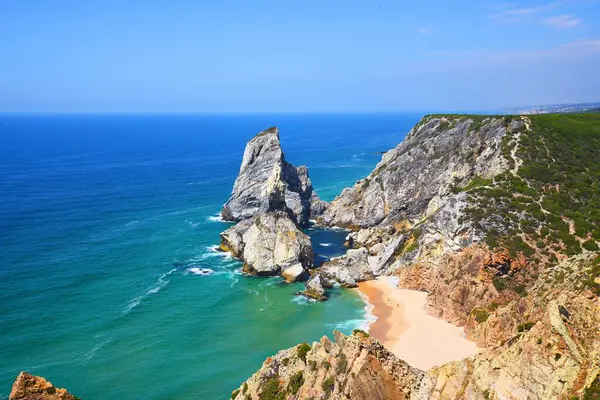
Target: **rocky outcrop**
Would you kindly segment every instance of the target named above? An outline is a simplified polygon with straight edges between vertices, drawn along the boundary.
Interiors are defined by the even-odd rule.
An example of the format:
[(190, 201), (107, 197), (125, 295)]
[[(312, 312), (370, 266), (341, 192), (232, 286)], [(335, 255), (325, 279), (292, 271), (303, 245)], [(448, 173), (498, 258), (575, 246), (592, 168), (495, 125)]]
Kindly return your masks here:
[(54, 387), (51, 382), (42, 377), (32, 375), (26, 372), (21, 372), (16, 379), (13, 385), (12, 390), (9, 396), (9, 400), (79, 400), (78, 398), (68, 393), (66, 389), (58, 388)]
[(507, 126), (502, 118), (491, 117), (481, 119), (469, 118), (455, 119), (442, 116), (424, 119), (412, 129), (401, 144), (386, 153), (373, 172), (366, 178), (358, 182), (351, 188), (347, 188), (330, 205), (320, 220), (323, 224), (356, 229), (377, 226), (391, 226), (407, 220), (413, 223), (434, 213), (440, 200), (451, 194), (453, 186), (467, 184), (474, 176), (491, 177), (507, 169), (508, 163), (501, 153), (501, 141), (507, 130)]
[(299, 225), (304, 225), (308, 223), (309, 219), (318, 217), (324, 210), (326, 203), (319, 199), (312, 186), (306, 166), (295, 167), (286, 161), (280, 145), (278, 128), (272, 127), (261, 132), (248, 142), (244, 154), (239, 174), (235, 182), (231, 196), (221, 211), (222, 218), (229, 221), (238, 221), (253, 217), (262, 208), (269, 207), (264, 205), (267, 199), (264, 195), (266, 188), (267, 182), (274, 182), (273, 175), (280, 174), (278, 179), (283, 182), (284, 201), (295, 223)]
[(593, 398), (599, 394), (598, 375), (600, 371), (600, 305), (595, 298), (585, 295), (572, 296), (569, 292), (559, 291), (550, 295), (552, 300), (540, 303), (540, 312), (525, 315), (532, 321), (520, 325), (500, 344), (466, 359), (445, 364), (427, 371), (412, 368), (363, 332), (357, 331), (350, 337), (334, 331), (335, 343), (325, 337), (318, 343), (299, 345), (267, 359), (260, 370), (244, 383), (234, 394), (234, 399), (263, 399), (266, 393), (276, 393), (282, 399), (413, 399), (417, 400), (468, 399), (482, 400), (497, 399), (532, 399), (536, 400), (582, 398)]
[(281, 275), (288, 283), (292, 283), (301, 280), (307, 276), (306, 271), (300, 262), (290, 267), (286, 268), (281, 271)]
[(355, 287), (357, 282), (373, 279), (374, 275), (372, 265), (374, 257), (370, 257), (367, 249), (363, 247), (358, 249), (349, 249), (345, 255), (324, 263), (319, 269), (320, 273), (331, 279), (336, 280), (345, 287)]
[[(562, 117), (427, 116), (413, 128), (403, 143), (387, 153), (369, 176), (341, 193), (316, 222), (353, 230), (347, 237), (348, 254), (324, 264), (318, 271), (322, 276), (334, 279), (346, 286), (354, 286), (356, 281), (382, 275), (397, 275), (401, 287), (428, 292), (427, 310), (432, 314), (465, 328), (467, 336), (485, 350), (473, 357), (443, 365), (420, 375), (418, 388), (405, 381), (405, 373), (365, 372), (371, 381), (389, 380), (409, 385), (410, 398), (396, 393), (390, 398), (437, 399), (562, 399), (598, 395), (600, 366), (600, 267), (598, 217), (598, 204), (588, 188), (597, 186), (600, 167), (596, 156), (600, 139), (596, 116), (560, 116)], [(315, 363), (306, 396), (316, 398), (362, 398), (343, 390), (344, 384), (358, 378), (339, 371), (326, 386), (339, 380), (340, 392), (325, 393), (314, 388), (332, 367), (330, 361), (321, 368)], [(246, 386), (258, 385), (255, 393), (260, 394), (266, 378), (255, 375)], [(279, 390), (289, 382), (285, 371), (273, 388)], [(378, 398), (380, 388), (366, 385)], [(279, 391), (284, 398), (304, 399)]]
[(420, 390), (429, 383), (423, 372), (410, 366), (397, 358), (375, 340), (360, 331), (348, 337), (335, 330), (333, 343), (326, 336), (311, 345), (305, 343), (278, 353), (264, 362), (260, 370), (233, 392), (232, 399), (236, 400), (283, 399), (281, 400), (308, 399), (399, 400), (415, 398)]
[(231, 199), (223, 206), (222, 215), (224, 219), (240, 222), (221, 234), (221, 250), (230, 252), (234, 256), (244, 262), (244, 272), (251, 274), (269, 276), (281, 274), (290, 283), (307, 277), (307, 269), (312, 267), (314, 259), (312, 245), (309, 238), (301, 229), (310, 219), (322, 214), (326, 204), (318, 198), (312, 187), (306, 167), (302, 166), (297, 168), (286, 162), (280, 146), (278, 128), (269, 128), (256, 136), (247, 144), (239, 175), (235, 182)]
[(299, 294), (318, 301), (323, 301), (327, 300), (326, 293), (324, 287), (325, 286), (322, 277), (318, 273), (314, 273), (307, 282), (305, 286), (305, 290), (298, 293)]
[(314, 257), (310, 238), (300, 230), (283, 210), (258, 214), (252, 218), (245, 220), (230, 228), (221, 234), (221, 243), (220, 248), (225, 251), (229, 251), (232, 255), (243, 260), (245, 273), (267, 276), (278, 275), (281, 271), (299, 263), (305, 268), (312, 266)]

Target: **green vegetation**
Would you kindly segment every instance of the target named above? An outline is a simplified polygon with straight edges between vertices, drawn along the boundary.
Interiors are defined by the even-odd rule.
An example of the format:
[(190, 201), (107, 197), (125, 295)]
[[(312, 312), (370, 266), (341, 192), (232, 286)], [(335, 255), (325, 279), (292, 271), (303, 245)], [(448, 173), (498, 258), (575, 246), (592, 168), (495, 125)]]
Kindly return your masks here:
[(590, 386), (585, 389), (584, 394), (583, 400), (600, 400), (600, 375), (597, 375), (593, 382), (592, 382)]
[(322, 382), (322, 389), (328, 394), (332, 392), (334, 388), (335, 382), (333, 377), (329, 377)]
[(599, 249), (599, 248), (595, 240), (591, 239), (589, 239), (582, 244), (583, 248), (590, 251), (598, 251)]
[(242, 391), (243, 394), (247, 394), (246, 393), (248, 389), (248, 385), (247, 382), (244, 382), (244, 383)]
[(525, 332), (530, 330), (535, 324), (534, 322), (526, 322), (522, 324), (519, 324), (517, 327), (517, 331), (520, 332)]
[(492, 282), (495, 288), (499, 291), (506, 289), (506, 283), (504, 279), (500, 277), (496, 276), (495, 275)]
[(341, 373), (345, 373), (347, 369), (348, 363), (346, 355), (344, 353), (340, 353), (337, 359), (336, 373), (341, 374)]
[(288, 392), (289, 392), (295, 395), (297, 393), (304, 383), (303, 373), (302, 371), (298, 371), (291, 377), (288, 386)]
[(235, 399), (238, 395), (241, 392), (239, 391), (241, 390), (237, 389), (233, 391), (232, 390), (231, 399)]
[(474, 317), (476, 322), (481, 323), (486, 322), (489, 317), (489, 312), (485, 310), (481, 309), (474, 309), (470, 312)]
[(306, 362), (306, 357), (307, 353), (311, 350), (311, 346), (307, 343), (305, 342), (301, 344), (300, 344), (297, 349), (297, 355), (305, 364)]
[(279, 382), (279, 376), (275, 375), (268, 379), (263, 387), (259, 397), (260, 400), (284, 400), (286, 396), (286, 391), (281, 389)]
[(478, 175), (476, 175), (466, 186), (461, 188), (456, 186), (452, 188), (453, 193), (457, 193), (470, 191), (472, 189), (480, 187), (487, 186), (491, 185), (493, 183), (493, 179), (485, 179)]
[(329, 370), (331, 366), (331, 364), (327, 361), (323, 361), (322, 363), (322, 367), (326, 369), (324, 370)]
[[(474, 228), (482, 233), (489, 247), (496, 250), (506, 248), (514, 258), (521, 254), (527, 259), (533, 260), (535, 254), (540, 254), (542, 264), (556, 264), (558, 254), (575, 255), (585, 250), (598, 251), (600, 236), (600, 180), (600, 114), (544, 114), (529, 116), (532, 130), (520, 129), (518, 133), (508, 129), (501, 145), (502, 153), (512, 168), (517, 166), (513, 151), (520, 162), (518, 167), (487, 180), (477, 176), (464, 188), (454, 188), (456, 192), (466, 192), (471, 206), (465, 209), (465, 219), (469, 220)], [(522, 295), (526, 295), (525, 286), (508, 283), (497, 278), (493, 281), (497, 291), (511, 289)], [(515, 117), (504, 117), (504, 123), (508, 127)]]
[(591, 268), (590, 268), (587, 279), (584, 280), (584, 285), (586, 286), (591, 290), (596, 293), (596, 295), (600, 296), (600, 256), (597, 256), (592, 262)]
[(369, 337), (369, 334), (366, 332), (360, 329), (355, 329), (352, 331), (353, 335), (359, 335), (365, 337)]
[(317, 367), (317, 362), (313, 360), (309, 360), (310, 369), (311, 371), (315, 371)]

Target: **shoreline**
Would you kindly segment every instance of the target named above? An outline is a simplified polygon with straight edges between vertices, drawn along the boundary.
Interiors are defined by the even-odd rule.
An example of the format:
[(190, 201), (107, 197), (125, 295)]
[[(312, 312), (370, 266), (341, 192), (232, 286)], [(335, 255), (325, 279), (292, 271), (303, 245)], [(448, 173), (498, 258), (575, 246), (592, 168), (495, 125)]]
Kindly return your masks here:
[(462, 328), (428, 314), (425, 308), (427, 301), (427, 293), (413, 290), (398, 288), (396, 280), (391, 277), (380, 277), (375, 280), (360, 282), (357, 291), (365, 301), (368, 321), (370, 312), (374, 319), (368, 326), (367, 332), (381, 343), (394, 354), (414, 367), (425, 370), (474, 355), (483, 350), (474, 343), (466, 339)]

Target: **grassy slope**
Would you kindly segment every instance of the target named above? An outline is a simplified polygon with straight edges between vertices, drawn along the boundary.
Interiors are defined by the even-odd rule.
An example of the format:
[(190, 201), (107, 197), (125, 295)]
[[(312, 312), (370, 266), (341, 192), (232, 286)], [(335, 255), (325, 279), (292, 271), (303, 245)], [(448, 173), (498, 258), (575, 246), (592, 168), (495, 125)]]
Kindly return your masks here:
[[(495, 177), (493, 181), (485, 182), (478, 181), (462, 189), (467, 192), (472, 206), (467, 209), (467, 216), (476, 228), (484, 234), (487, 244), (494, 249), (507, 248), (514, 257), (522, 253), (535, 267), (551, 266), (564, 257), (581, 253), (583, 249), (597, 251), (600, 232), (600, 114), (547, 114), (530, 116), (531, 130), (522, 129), (518, 132), (511, 132), (507, 134), (502, 145), (503, 154), (514, 167), (517, 161), (513, 154), (522, 162), (515, 174), (508, 172)], [(585, 282), (600, 294), (600, 286), (594, 282), (595, 275)], [(506, 117), (507, 122), (515, 117)]]

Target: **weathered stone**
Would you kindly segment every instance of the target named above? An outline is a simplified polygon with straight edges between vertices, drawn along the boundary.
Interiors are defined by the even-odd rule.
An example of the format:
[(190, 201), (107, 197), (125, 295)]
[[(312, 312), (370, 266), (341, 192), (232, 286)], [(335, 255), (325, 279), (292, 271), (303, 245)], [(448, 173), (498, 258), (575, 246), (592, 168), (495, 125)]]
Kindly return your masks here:
[[(597, 275), (598, 252), (585, 250), (572, 256), (553, 248), (557, 258), (552, 259), (543, 251), (533, 239), (527, 235), (520, 235), (524, 243), (534, 252), (533, 256), (496, 247), (492, 251), (483, 240), (487, 233), (497, 233), (493, 220), (477, 226), (471, 219), (473, 199), (479, 192), (486, 193), (487, 201), (498, 201), (488, 194), (493, 185), (491, 178), (505, 173), (517, 178), (524, 161), (519, 158), (525, 132), (534, 130), (528, 117), (457, 117), (431, 116), (423, 119), (411, 132), (403, 143), (388, 153), (369, 176), (337, 197), (318, 222), (347, 228), (353, 231), (347, 236), (348, 254), (324, 264), (319, 273), (337, 280), (344, 286), (355, 287), (356, 281), (380, 274), (397, 276), (399, 287), (427, 291), (427, 311), (464, 328), (467, 336), (485, 350), (472, 357), (440, 366), (426, 373), (417, 388), (404, 381), (412, 399), (549, 399), (584, 398), (584, 389), (597, 381), (600, 368), (600, 306), (593, 282), (600, 281)], [(399, 382), (398, 374), (387, 375), (384, 371), (350, 369), (355, 375), (332, 370), (315, 363), (309, 372), (311, 379), (303, 396), (319, 398), (409, 398), (397, 393), (381, 394), (382, 382)], [(336, 344), (325, 339), (313, 345), (307, 356), (308, 363), (328, 357), (335, 360), (350, 339), (336, 336)], [(317, 388), (326, 377), (332, 378), (332, 393), (324, 393)], [(366, 392), (349, 392), (344, 388), (359, 380)], [(248, 380), (259, 392), (264, 380)], [(508, 131), (513, 133), (508, 144), (502, 141)], [(284, 383), (290, 376), (286, 370), (280, 371)], [(473, 183), (482, 189), (467, 189)], [(289, 395), (286, 400), (305, 398)], [(569, 191), (561, 186), (560, 193)], [(567, 216), (564, 220), (574, 227)]]
[(278, 128), (274, 127), (261, 132), (248, 142), (244, 154), (239, 174), (235, 182), (231, 197), (223, 207), (221, 214), (224, 220), (237, 221), (252, 217), (262, 210), (283, 210), (283, 203), (291, 211), (292, 219), (299, 225), (306, 225), (310, 218), (317, 218), (324, 210), (326, 203), (319, 199), (312, 187), (307, 168), (303, 166), (297, 168), (286, 162), (280, 145)]
[(77, 398), (69, 393), (64, 389), (54, 387), (51, 382), (42, 377), (32, 375), (26, 372), (21, 372), (16, 379), (13, 385), (12, 390), (9, 396), (9, 400), (77, 400)]
[(373, 279), (374, 275), (369, 262), (369, 253), (367, 249), (363, 248), (357, 249), (349, 249), (344, 256), (338, 257), (324, 263), (318, 270), (327, 277), (336, 280), (346, 287), (355, 287), (357, 282)]
[(298, 293), (318, 301), (322, 301), (327, 300), (327, 298), (322, 282), (320, 275), (317, 273), (312, 275), (306, 284), (305, 290)]
[(306, 268), (312, 266), (314, 256), (310, 238), (300, 230), (286, 214), (282, 212), (255, 215), (252, 222), (242, 235), (244, 269), (246, 273), (270, 276), (279, 274), (281, 270), (299, 263)]
[(232, 400), (260, 399), (268, 384), (271, 391), (275, 391), (284, 399), (312, 399), (395, 400), (415, 399), (420, 389), (428, 385), (429, 381), (424, 372), (412, 367), (397, 358), (374, 339), (360, 332), (350, 336), (346, 336), (335, 330), (333, 343), (325, 336), (318, 342), (313, 343), (304, 357), (300, 357), (299, 346), (284, 350), (267, 359), (259, 371), (242, 384)]
[(436, 211), (439, 207), (432, 204), (451, 195), (454, 185), (464, 185), (476, 175), (491, 177), (507, 169), (508, 164), (502, 155), (500, 147), (501, 141), (506, 132), (506, 126), (501, 118), (490, 118), (477, 130), (471, 128), (475, 121), (465, 118), (454, 122), (444, 117), (432, 117), (424, 120), (412, 129), (403, 142), (395, 148), (387, 152), (372, 173), (353, 187), (345, 189), (331, 204), (320, 219), (324, 224), (350, 228), (392, 225), (406, 220), (415, 221)]
[(281, 271), (281, 275), (288, 283), (292, 283), (302, 279), (307, 275), (305, 270), (301, 263), (297, 263)]

